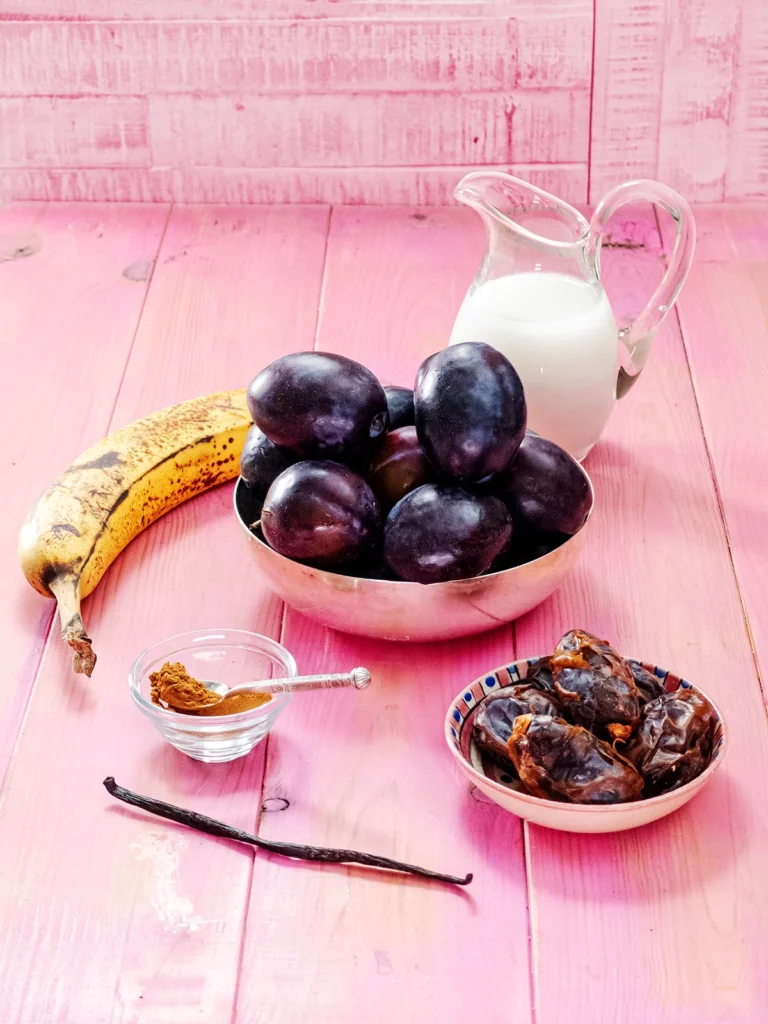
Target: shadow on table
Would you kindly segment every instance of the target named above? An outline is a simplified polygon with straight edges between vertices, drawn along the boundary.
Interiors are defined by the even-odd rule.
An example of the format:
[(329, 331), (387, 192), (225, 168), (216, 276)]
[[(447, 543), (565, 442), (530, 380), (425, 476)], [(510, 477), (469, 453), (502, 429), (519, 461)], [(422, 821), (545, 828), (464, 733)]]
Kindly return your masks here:
[[(600, 441), (598, 447), (586, 459), (585, 466), (596, 487), (596, 516), (602, 519), (606, 510), (619, 519), (625, 529), (642, 529), (645, 512), (642, 504), (653, 500), (665, 508), (674, 509), (676, 516), (690, 519), (709, 516), (713, 510), (719, 519), (718, 500), (708, 461), (706, 465), (706, 486), (697, 488), (694, 481), (700, 476), (689, 468), (695, 453), (658, 445), (660, 462), (656, 463), (633, 457), (629, 450), (612, 441)], [(768, 512), (760, 503), (753, 485), (754, 465), (746, 463), (740, 502), (729, 497), (725, 506), (725, 513), (730, 522), (747, 519), (751, 525), (747, 535), (738, 538), (742, 546), (747, 542), (760, 554), (764, 548), (762, 539), (768, 529)], [(692, 529), (686, 532), (686, 541), (709, 546), (711, 542), (709, 532)], [(638, 487), (644, 497), (644, 503), (637, 503)], [(680, 474), (676, 473), (677, 464), (681, 467)], [(749, 500), (752, 494), (756, 495), (754, 502)]]
[[(750, 835), (747, 808), (737, 785), (727, 774), (721, 773), (689, 805), (663, 819), (643, 827), (619, 833), (588, 835), (560, 832), (533, 825), (524, 826), (529, 830), (527, 849), (529, 878), (533, 887), (569, 901), (592, 901), (630, 903), (644, 903), (697, 890), (703, 891), (724, 875), (733, 875), (746, 851)], [(510, 848), (489, 846), (485, 830), (480, 832), (475, 825), (468, 830), (485, 857), (498, 869), (509, 863)], [(496, 817), (508, 820), (513, 817), (488, 800), (487, 827), (498, 828)], [(467, 795), (467, 817), (471, 823), (475, 813), (472, 795)], [(479, 861), (475, 866), (478, 877), (483, 869)], [(477, 794), (476, 800), (487, 801), (483, 794)]]
[(225, 795), (231, 793), (253, 793), (256, 799), (261, 794), (263, 765), (267, 747), (265, 741), (258, 745), (248, 754), (236, 760), (224, 763), (206, 763), (194, 760), (158, 738), (158, 742), (144, 759), (143, 776), (155, 779), (172, 778), (175, 790), (193, 800), (199, 794)]
[[(148, 821), (158, 823), (175, 833), (188, 836), (192, 833), (203, 835), (206, 841), (239, 849), (244, 856), (254, 856), (260, 860), (270, 860), (279, 865), (282, 870), (298, 870), (314, 872), (333, 872), (349, 880), (359, 880), (371, 885), (382, 885), (404, 887), (410, 890), (441, 891), (458, 897), (471, 907), (475, 904), (471, 884), (467, 887), (426, 879), (415, 875), (352, 864), (340, 864), (316, 862), (291, 858), (257, 848), (249, 844), (217, 836), (205, 835), (176, 822), (170, 821), (126, 805), (113, 804), (108, 806), (108, 812), (144, 823)], [(421, 866), (437, 870), (443, 870), (437, 864), (425, 864)], [(293, 837), (285, 841), (298, 842)], [(364, 852), (376, 853), (372, 848)]]

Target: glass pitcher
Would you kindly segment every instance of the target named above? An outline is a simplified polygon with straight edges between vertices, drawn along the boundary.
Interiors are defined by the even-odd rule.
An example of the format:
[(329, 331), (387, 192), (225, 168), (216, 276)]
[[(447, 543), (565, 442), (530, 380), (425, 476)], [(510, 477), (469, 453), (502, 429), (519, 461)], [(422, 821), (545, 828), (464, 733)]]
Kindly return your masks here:
[[(599, 438), (617, 399), (628, 393), (645, 365), (657, 328), (672, 307), (690, 268), (695, 244), (695, 224), (689, 206), (674, 190), (653, 181), (634, 181), (616, 187), (603, 198), (589, 223), (577, 210), (545, 192), (503, 172), (470, 172), (456, 187), (455, 197), (481, 214), (488, 235), (484, 260), (459, 310), (448, 344), (482, 340), (500, 349), (511, 361), (522, 379), (526, 392), (529, 427), (563, 447), (581, 461)], [(665, 276), (641, 313), (626, 326), (618, 327), (600, 279), (600, 250), (606, 222), (622, 204), (643, 201), (653, 201), (673, 217), (676, 228), (675, 246)]]

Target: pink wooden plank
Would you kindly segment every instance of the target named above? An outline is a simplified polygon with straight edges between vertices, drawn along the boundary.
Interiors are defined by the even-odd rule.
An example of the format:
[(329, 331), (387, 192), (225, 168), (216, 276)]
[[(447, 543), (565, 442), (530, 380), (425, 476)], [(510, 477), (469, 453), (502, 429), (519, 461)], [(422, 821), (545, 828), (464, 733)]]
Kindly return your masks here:
[[(0, 690), (0, 783), (3, 779), (37, 669), (54, 608), (31, 590), (19, 571), (16, 550), (17, 532), (29, 508), (48, 484), (82, 449), (105, 433), (146, 294), (146, 281), (158, 248), (168, 212), (166, 207), (43, 206), (21, 205), (0, 209), (0, 306), (3, 310), (0, 349), (13, 377), (7, 379), (0, 412), (4, 442), (0, 473), (3, 495), (3, 515), (0, 521), (0, 570), (4, 583), (0, 597), (0, 614), (5, 622), (3, 663), (6, 682)], [(82, 348), (83, 323), (88, 323), (98, 344), (96, 358)], [(146, 268), (146, 274), (125, 274), (131, 266)]]
[[(453, 202), (452, 191), (465, 172), (478, 169), (477, 165), (379, 168), (209, 168), (199, 167), (138, 169), (134, 168), (46, 170), (0, 170), (0, 192), (16, 197), (57, 200), (162, 201), (237, 203), (299, 203), (444, 206)], [(490, 165), (495, 169), (506, 170), (571, 202), (584, 202), (586, 198), (587, 166), (583, 164)]]
[(591, 141), (591, 202), (597, 202), (609, 187), (634, 177), (655, 177), (681, 190), (689, 199), (701, 202), (768, 196), (768, 121), (765, 116), (765, 100), (768, 95), (768, 7), (757, 0), (717, 6), (680, 0), (668, 5), (658, 0), (648, 3), (601, 0), (596, 4), (594, 74)]
[[(138, 789), (252, 828), (259, 817), (262, 751), (230, 765), (200, 765), (168, 748), (130, 703), (125, 677), (132, 659), (143, 646), (174, 631), (223, 623), (278, 634), (281, 617), (280, 603), (266, 594), (243, 552), (231, 512), (231, 488), (224, 487), (180, 508), (145, 533), (119, 558), (84, 609), (101, 656), (95, 679), (72, 678), (60, 643), (48, 647), (0, 807), (0, 974), (3, 978), (3, 1017), (10, 1022), (158, 1022), (230, 1019), (236, 987), (243, 919), (253, 854), (117, 808), (100, 786), (107, 773)], [(169, 402), (246, 381), (263, 363), (288, 350), (312, 344), (327, 227), (326, 209), (174, 210), (113, 422), (119, 425)], [(104, 340), (79, 318), (88, 357), (97, 362)]]
[(753, 1), (741, 4), (739, 51), (735, 69), (731, 102), (731, 128), (729, 139), (725, 186), (725, 199), (762, 199), (768, 196), (768, 67), (768, 4)]
[(165, 166), (320, 167), (401, 166), (501, 162), (574, 162), (587, 159), (589, 96), (587, 90), (550, 90), (513, 93), (438, 94), (425, 92), (341, 95), (208, 97), (200, 96), (153, 96), (149, 98), (152, 162)]
[(523, 19), (464, 18), (385, 21), (331, 19), (294, 21), (118, 22), (8, 22), (0, 36), (0, 63), (6, 70), (2, 85), (6, 94), (33, 95), (70, 94), (115, 94), (197, 92), (214, 93), (398, 91), (421, 90), (450, 91), (545, 87), (588, 87), (591, 51), (591, 8), (583, 4), (555, 6), (548, 16), (529, 16)]
[(0, 108), (0, 167), (59, 167), (74, 166), (99, 167), (120, 165), (131, 166), (147, 166), (151, 163), (147, 124), (147, 100), (139, 97), (50, 97), (3, 98)]
[(585, 86), (591, 89), (592, 45), (594, 18), (593, 4), (571, 3), (567, 2), (528, 5), (516, 4), (515, 14), (517, 25), (519, 85), (544, 88)]
[[(118, 20), (258, 20), (340, 18), (339, 0), (251, 0), (232, 0), (225, 6), (215, 0), (3, 0), (0, 19), (39, 20), (113, 19)], [(536, 8), (533, 0), (413, 0), (345, 0), (342, 13), (346, 19), (368, 18), (388, 20), (400, 18), (429, 17), (435, 19), (462, 17), (503, 18)], [(582, 8), (585, 0), (574, 0)]]
[[(759, 686), (735, 585), (681, 339), (673, 321), (662, 333), (643, 378), (614, 414), (606, 436), (587, 463), (599, 494), (596, 521), (580, 568), (560, 595), (516, 625), (519, 655), (546, 652), (564, 629), (578, 624), (611, 639), (621, 649), (675, 669), (701, 685), (719, 702), (729, 725), (731, 745), (722, 773), (700, 797), (677, 815), (636, 832), (592, 838), (528, 829), (537, 1024), (561, 1022), (564, 1005), (573, 1024), (646, 1024), (649, 1020), (681, 1024), (757, 1024), (765, 1019), (768, 898), (763, 862), (768, 833), (763, 794), (768, 783), (768, 740)], [(704, 287), (687, 285), (688, 303), (703, 310), (689, 348), (711, 343), (720, 347), (719, 377), (726, 375), (734, 346), (755, 347), (752, 361), (766, 348), (757, 336), (745, 337), (746, 322), (715, 313), (714, 277)], [(658, 248), (608, 251), (605, 258), (609, 293), (621, 308), (639, 308), (660, 271)], [(628, 231), (624, 240), (633, 244), (649, 237), (644, 227)], [(753, 409), (741, 392), (736, 400), (740, 409)], [(627, 229), (641, 222), (630, 216)]]
[[(328, 1024), (364, 1019), (372, 1024), (442, 1020), (506, 1020), (519, 1024), (530, 1022), (525, 878), (519, 821), (474, 798), (454, 770), (442, 736), (444, 712), (456, 691), (486, 669), (507, 661), (512, 651), (511, 629), (448, 645), (392, 645), (333, 634), (288, 611), (284, 639), (307, 671), (366, 664), (375, 675), (371, 690), (359, 695), (312, 695), (295, 706), (290, 731), (270, 743), (264, 793), (269, 806), (283, 810), (262, 816), (263, 835), (351, 845), (457, 871), (476, 870), (475, 880), (466, 893), (388, 879), (373, 879), (355, 871), (285, 869), (261, 858), (255, 864), (236, 1020)], [(386, 380), (410, 382), (421, 359), (445, 343), (455, 311), (483, 251), (480, 226), (467, 211), (333, 210), (318, 340), (320, 347), (359, 358)], [(489, 978), (481, 993), (462, 978)]]
[[(737, 259), (748, 262), (766, 262), (766, 245), (765, 240), (768, 233), (768, 204), (756, 204), (722, 204), (716, 207), (706, 207), (697, 209), (697, 236), (701, 237), (714, 232), (711, 226), (716, 221), (723, 224), (723, 235), (718, 245), (713, 237), (708, 253), (709, 258), (725, 262), (732, 258), (727, 242), (723, 240), (729, 238)], [(700, 257), (699, 248), (697, 240), (697, 253)], [(669, 229), (670, 225), (661, 225)]]
[[(697, 231), (695, 265), (706, 263), (748, 264), (766, 262), (766, 236), (768, 232), (768, 204), (721, 203), (695, 207), (694, 211)], [(674, 242), (674, 224), (663, 213), (659, 213), (659, 224), (667, 250), (671, 249)], [(689, 290), (686, 284), (685, 293)]]
[(750, 0), (713, 7), (707, 4), (676, 0), (667, 10), (667, 34), (660, 125), (658, 177), (690, 198), (703, 202), (720, 200), (724, 198), (735, 64), (738, 58), (738, 29), (742, 7), (750, 5)]
[(516, 24), (486, 20), (368, 22), (337, 19), (269, 22), (16, 22), (4, 29), (0, 53), (17, 55), (3, 86), (8, 92), (32, 95), (71, 92), (135, 94), (138, 82), (143, 93), (206, 93), (352, 92), (364, 89), (407, 91), (411, 89), (501, 89), (515, 81), (516, 51)]
[(765, 510), (768, 493), (768, 468), (762, 451), (768, 425), (764, 396), (768, 378), (768, 209), (742, 208), (700, 213), (698, 219), (710, 237), (720, 229), (720, 246), (709, 245), (708, 260), (695, 262), (679, 304), (682, 331), (691, 366), (704, 429), (716, 476), (734, 564), (764, 681), (768, 667), (768, 599), (765, 591), (768, 557), (763, 541)]
[(595, 205), (607, 190), (623, 181), (638, 177), (655, 178), (658, 159), (658, 139), (664, 59), (665, 15), (665, 0), (599, 0), (595, 8), (595, 26), (590, 157), (590, 201)]

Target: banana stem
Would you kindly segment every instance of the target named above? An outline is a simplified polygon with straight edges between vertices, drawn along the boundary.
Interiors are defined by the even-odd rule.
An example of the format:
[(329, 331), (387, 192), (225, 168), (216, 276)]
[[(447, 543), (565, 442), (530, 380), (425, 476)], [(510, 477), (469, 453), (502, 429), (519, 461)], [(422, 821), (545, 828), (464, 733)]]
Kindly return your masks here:
[(56, 577), (48, 584), (56, 599), (61, 622), (61, 634), (63, 639), (73, 650), (73, 671), (91, 677), (97, 659), (92, 647), (92, 642), (85, 629), (81, 615), (79, 589), (79, 581), (72, 576)]

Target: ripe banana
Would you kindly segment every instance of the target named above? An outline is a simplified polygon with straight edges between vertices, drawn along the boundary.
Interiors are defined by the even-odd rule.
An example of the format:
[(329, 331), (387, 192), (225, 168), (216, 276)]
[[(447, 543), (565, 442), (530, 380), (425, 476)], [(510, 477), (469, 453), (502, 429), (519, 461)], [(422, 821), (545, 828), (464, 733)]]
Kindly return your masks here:
[(23, 571), (31, 585), (41, 594), (57, 598), (63, 638), (74, 649), (73, 669), (90, 677), (97, 659), (81, 618), (80, 601), (94, 589), (115, 557), (146, 527), (185, 500), (237, 475), (241, 450), (250, 422), (244, 390), (211, 394), (155, 413), (117, 431), (83, 454), (55, 482), (30, 511), (19, 537), (19, 553)]

